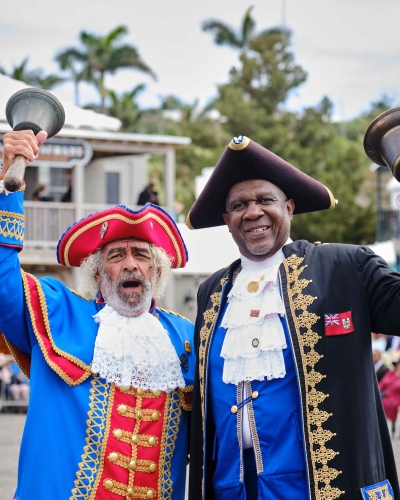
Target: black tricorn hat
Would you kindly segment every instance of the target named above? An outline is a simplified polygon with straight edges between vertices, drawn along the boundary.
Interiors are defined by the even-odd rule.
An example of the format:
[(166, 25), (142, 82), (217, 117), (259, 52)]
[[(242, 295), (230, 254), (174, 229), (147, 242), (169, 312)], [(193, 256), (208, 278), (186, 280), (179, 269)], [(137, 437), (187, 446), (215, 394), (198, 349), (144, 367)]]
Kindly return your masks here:
[(299, 214), (334, 208), (336, 202), (331, 192), (324, 185), (296, 168), (275, 154), (245, 136), (239, 136), (231, 141), (218, 162), (204, 188), (190, 210), (186, 220), (187, 226), (191, 229), (198, 229), (217, 226), (225, 224), (222, 215), (226, 210), (226, 198), (229, 191), (232, 186), (243, 181), (255, 179), (261, 179), (269, 181), (281, 189), (289, 199), (293, 199), (295, 206), (294, 215)]

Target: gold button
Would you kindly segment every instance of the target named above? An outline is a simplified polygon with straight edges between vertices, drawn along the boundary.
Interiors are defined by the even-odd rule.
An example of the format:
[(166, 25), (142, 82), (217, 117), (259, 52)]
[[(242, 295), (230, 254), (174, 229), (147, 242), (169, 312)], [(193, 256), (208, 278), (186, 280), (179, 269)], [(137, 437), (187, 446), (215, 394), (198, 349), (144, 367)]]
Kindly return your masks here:
[(156, 411), (152, 413), (151, 416), (151, 420), (154, 421), (158, 420), (160, 417), (160, 413), (157, 411)]
[(231, 407), (231, 411), (234, 415), (235, 414), (238, 412), (238, 407), (235, 405)]
[(134, 496), (134, 492), (133, 488), (129, 487), (127, 491), (127, 496), (131, 498)]
[(190, 353), (191, 351), (191, 346), (189, 341), (185, 341), (184, 343), (184, 347), (185, 351)]
[(110, 462), (116, 462), (118, 458), (118, 453), (114, 452), (113, 452), (109, 454), (108, 458)]
[(144, 390), (142, 388), (138, 388), (137, 391), (137, 395), (139, 396), (143, 396), (144, 392)]
[(128, 464), (129, 469), (134, 470), (136, 470), (137, 466), (137, 462), (134, 460), (132, 460), (129, 464), (129, 466)]
[(117, 409), (119, 413), (123, 415), (124, 414), (127, 412), (127, 406), (123, 404), (120, 404)]
[(108, 480), (105, 480), (103, 484), (104, 486), (107, 490), (111, 490), (113, 488), (114, 484), (112, 480), (106, 479)]
[(157, 390), (154, 392), (154, 396), (156, 397), (160, 397), (162, 393), (162, 392), (161, 390)]
[(257, 398), (259, 394), (258, 391), (253, 391), (252, 393), (252, 397), (253, 399)]
[(149, 468), (149, 472), (151, 473), (155, 472), (157, 468), (156, 463), (155, 465), (154, 463), (150, 465)]
[(113, 432), (114, 436), (119, 439), (121, 439), (123, 435), (123, 431), (120, 429), (115, 429)]
[(137, 434), (133, 434), (131, 439), (132, 441), (132, 443), (137, 444), (138, 444), (139, 440), (139, 438)]
[(148, 441), (151, 446), (153, 446), (157, 443), (157, 439), (156, 438), (152, 436), (152, 437), (149, 438)]
[(150, 499), (154, 498), (155, 494), (154, 490), (148, 490), (146, 494), (146, 498), (149, 499)]

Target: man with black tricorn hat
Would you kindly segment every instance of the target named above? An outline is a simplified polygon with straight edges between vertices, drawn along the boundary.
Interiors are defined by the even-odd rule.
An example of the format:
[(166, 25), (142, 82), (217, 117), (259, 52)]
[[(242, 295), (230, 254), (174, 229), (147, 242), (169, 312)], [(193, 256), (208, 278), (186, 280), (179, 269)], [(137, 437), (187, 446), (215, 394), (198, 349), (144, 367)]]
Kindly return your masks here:
[(329, 189), (250, 139), (242, 136), (233, 139), (219, 161), (207, 184), (190, 211), (186, 224), (193, 230), (226, 224), (240, 252), (240, 258), (205, 281), (199, 289), (195, 341), (198, 357), (193, 400), (189, 496), (191, 500), (275, 499), (284, 500), (317, 500), (391, 498), (400, 499), (399, 487), (390, 439), (373, 367), (370, 332), (397, 333), (400, 326), (400, 276), (368, 248), (363, 246), (312, 243), (290, 240), (290, 226), (293, 215), (334, 208), (335, 201)]

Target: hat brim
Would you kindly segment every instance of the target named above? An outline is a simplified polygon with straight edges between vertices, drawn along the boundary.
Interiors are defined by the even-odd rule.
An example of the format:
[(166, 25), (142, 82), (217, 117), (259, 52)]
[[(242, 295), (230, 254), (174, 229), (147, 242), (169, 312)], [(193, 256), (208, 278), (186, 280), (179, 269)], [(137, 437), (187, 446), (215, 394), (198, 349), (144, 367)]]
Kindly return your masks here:
[(57, 248), (57, 260), (61, 265), (79, 267), (83, 260), (112, 241), (129, 238), (134, 238), (148, 242), (164, 249), (171, 259), (173, 268), (180, 268), (185, 266), (188, 259), (187, 250), (179, 230), (171, 217), (161, 208), (148, 202), (141, 210), (134, 211), (123, 205), (119, 205), (84, 218), (67, 229), (60, 239)]
[(257, 179), (266, 180), (277, 186), (284, 192), (288, 199), (293, 199), (295, 206), (294, 215), (298, 214), (334, 208), (335, 202), (333, 195), (328, 188), (265, 148), (245, 137), (241, 144), (236, 144), (232, 141), (219, 160), (203, 190), (193, 205), (187, 217), (187, 224), (190, 229), (197, 229), (225, 225), (221, 214), (226, 213), (226, 200), (228, 193), (232, 186), (243, 181)]

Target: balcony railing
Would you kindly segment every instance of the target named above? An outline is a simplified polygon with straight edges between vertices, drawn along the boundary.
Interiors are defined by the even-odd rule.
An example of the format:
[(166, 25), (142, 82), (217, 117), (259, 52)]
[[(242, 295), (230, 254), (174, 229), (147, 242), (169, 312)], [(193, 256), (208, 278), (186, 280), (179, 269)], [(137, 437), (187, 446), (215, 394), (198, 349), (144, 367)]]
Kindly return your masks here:
[[(76, 208), (74, 203), (64, 203), (25, 201), (24, 205), (26, 217), (24, 243), (25, 248), (52, 248), (56, 247), (58, 240), (68, 227), (77, 221)], [(84, 204), (82, 207), (84, 216), (112, 207), (114, 205), (96, 204)], [(141, 207), (132, 206), (132, 209), (136, 210)]]
[(377, 216), (377, 223), (380, 228), (380, 237), (382, 241), (388, 240), (394, 238), (400, 238), (400, 211), (394, 210), (380, 210)]

